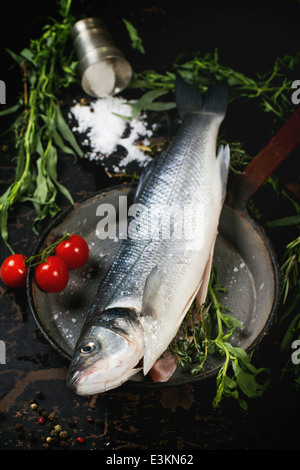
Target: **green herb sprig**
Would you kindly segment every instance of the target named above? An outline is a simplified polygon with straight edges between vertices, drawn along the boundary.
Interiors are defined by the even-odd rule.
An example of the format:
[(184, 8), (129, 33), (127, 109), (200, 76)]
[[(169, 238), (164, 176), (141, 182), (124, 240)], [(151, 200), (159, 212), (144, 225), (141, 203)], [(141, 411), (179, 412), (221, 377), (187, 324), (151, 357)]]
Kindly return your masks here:
[(132, 48), (137, 50), (141, 53), (144, 54), (146, 53), (144, 48), (142, 39), (141, 38), (138, 33), (137, 29), (133, 26), (131, 22), (130, 22), (124, 18), (123, 17), (123, 22), (125, 26), (131, 40), (131, 42)]
[[(283, 335), (280, 346), (280, 351), (287, 360), (286, 365), (282, 372), (282, 377), (288, 372), (292, 372), (295, 377), (295, 383), (297, 390), (300, 386), (300, 368), (298, 364), (294, 364), (291, 360), (291, 348), (294, 341), (300, 339), (300, 280), (299, 276), (300, 270), (300, 236), (298, 235), (286, 244), (280, 263), (281, 285), (281, 311), (277, 321), (283, 326), (288, 321), (287, 325), (283, 331)], [(292, 193), (288, 193), (285, 189), (280, 186), (279, 178), (272, 175), (267, 182), (275, 192), (277, 196), (281, 197), (289, 202), (295, 211), (295, 214), (272, 221), (266, 222), (266, 226), (275, 229), (278, 227), (289, 227), (293, 226), (296, 230), (300, 228), (300, 222), (299, 218), (300, 212), (300, 207), (298, 199), (294, 197)]]
[(191, 366), (190, 373), (195, 376), (201, 373), (208, 356), (209, 350), (208, 352), (209, 339), (211, 328), (211, 317), (207, 310), (201, 306), (199, 307), (196, 299), (193, 303), (181, 325), (179, 332), (169, 346), (169, 349), (177, 359), (178, 365), (183, 368), (187, 366)]
[[(173, 65), (174, 71), (168, 71), (164, 74), (149, 69), (134, 74), (130, 87), (156, 91), (161, 90), (162, 94), (166, 94), (170, 91), (174, 91), (177, 73), (186, 80), (196, 84), (201, 92), (205, 93), (209, 88), (213, 80), (224, 81), (228, 84), (230, 95), (229, 100), (244, 102), (251, 100), (256, 100), (259, 106), (264, 112), (271, 113), (275, 119), (284, 120), (291, 111), (293, 106), (290, 99), (291, 89), (291, 81), (287, 77), (287, 72), (296, 69), (300, 63), (300, 52), (294, 56), (287, 55), (275, 59), (272, 69), (265, 73), (258, 73), (253, 77), (249, 77), (233, 68), (222, 64), (219, 59), (217, 48), (213, 53), (209, 52), (203, 56), (198, 52), (193, 55), (194, 56), (187, 60), (185, 55), (180, 55)], [(170, 109), (176, 106), (174, 102), (165, 102), (162, 106), (168, 105)], [(155, 110), (159, 109), (158, 103)], [(142, 96), (142, 100), (146, 99)], [(154, 104), (154, 97), (152, 105)]]
[(10, 129), (14, 133), (16, 146), (18, 151), (15, 180), (0, 198), (0, 229), (1, 235), (8, 248), (13, 254), (13, 250), (8, 241), (8, 220), (9, 214), (17, 202), (31, 201), (37, 213), (32, 229), (37, 233), (38, 223), (50, 215), (52, 218), (60, 209), (56, 202), (58, 192), (62, 193), (72, 204), (73, 200), (67, 188), (59, 182), (57, 173), (58, 151), (76, 156), (82, 156), (82, 152), (77, 143), (62, 114), (59, 101), (59, 95), (62, 90), (77, 80), (76, 68), (78, 63), (73, 60), (73, 52), (67, 53), (67, 44), (70, 32), (74, 19), (70, 13), (71, 0), (61, 0), (58, 2), (61, 21), (52, 20), (52, 24), (46, 25), (40, 38), (30, 41), (29, 47), (22, 50), (19, 55), (8, 51), (22, 70), (24, 83), (24, 93), (20, 98), (17, 105), (3, 111), (0, 116), (19, 111), (18, 115)]
[[(270, 381), (270, 372), (268, 368), (264, 367), (257, 369), (251, 362), (251, 357), (242, 348), (233, 346), (229, 341), (236, 328), (241, 328), (242, 324), (235, 318), (223, 313), (224, 307), (217, 299), (215, 291), (210, 281), (208, 289), (208, 295), (210, 299), (217, 318), (218, 332), (217, 336), (213, 341), (220, 354), (225, 357), (224, 363), (218, 373), (216, 381), (217, 392), (213, 402), (213, 407), (217, 408), (219, 406), (223, 396), (234, 398), (243, 410), (247, 411), (247, 403), (245, 399), (241, 397), (240, 391), (249, 398), (253, 398), (260, 397), (269, 385)], [(261, 384), (256, 379), (264, 373), (264, 380)], [(228, 327), (228, 331), (224, 334), (223, 326)], [(230, 376), (229, 369), (231, 365), (232, 373)]]
[(298, 390), (300, 386), (300, 368), (298, 364), (293, 364), (291, 360), (291, 348), (294, 341), (300, 339), (300, 281), (299, 277), (300, 253), (300, 235), (287, 244), (286, 248), (283, 255), (281, 267), (282, 283), (282, 305), (286, 307), (279, 319), (279, 320), (282, 325), (285, 320), (289, 320), (289, 325), (285, 328), (283, 337), (280, 346), (280, 351), (287, 359), (286, 365), (282, 372), (282, 378), (286, 372), (293, 372), (295, 379), (295, 385)]
[(290, 290), (298, 286), (299, 276), (300, 250), (300, 236), (287, 244), (285, 252), (283, 258), (283, 262), (281, 266), (282, 282), (282, 299), (283, 305), (287, 300), (288, 294)]
[[(198, 306), (196, 299), (183, 322), (179, 333), (170, 344), (169, 349), (176, 357), (179, 367), (188, 368), (193, 376), (198, 375), (204, 371), (204, 367), (209, 355), (224, 359), (216, 378), (216, 394), (212, 402), (213, 408), (218, 408), (224, 397), (230, 397), (236, 400), (242, 410), (246, 411), (248, 406), (246, 400), (243, 396), (250, 398), (260, 397), (270, 384), (270, 372), (268, 368), (264, 367), (257, 369), (251, 362), (251, 357), (241, 348), (233, 346), (230, 342), (232, 335), (237, 328), (243, 328), (242, 323), (230, 314), (229, 310), (218, 301), (218, 294), (225, 291), (224, 287), (220, 285), (216, 269), (212, 267), (205, 306)], [(263, 376), (263, 380), (260, 384), (257, 379)], [(217, 331), (215, 335), (214, 325), (216, 325)]]

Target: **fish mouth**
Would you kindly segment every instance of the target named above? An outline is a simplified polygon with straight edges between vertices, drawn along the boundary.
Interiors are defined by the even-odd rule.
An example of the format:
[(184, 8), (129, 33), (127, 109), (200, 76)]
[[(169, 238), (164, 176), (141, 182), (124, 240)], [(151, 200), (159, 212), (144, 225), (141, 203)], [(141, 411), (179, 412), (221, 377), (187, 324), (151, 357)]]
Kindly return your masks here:
[(69, 373), (67, 379), (67, 385), (70, 390), (78, 395), (87, 396), (102, 393), (107, 391), (118, 387), (142, 370), (142, 369), (138, 363), (135, 367), (124, 372), (123, 374), (116, 377), (111, 377), (107, 374), (103, 375), (103, 374), (91, 371), (92, 370), (78, 371), (78, 370), (73, 373)]
[(73, 372), (69, 371), (67, 377), (67, 385), (70, 390), (76, 393), (78, 384), (82, 375), (83, 374), (79, 371), (77, 371)]

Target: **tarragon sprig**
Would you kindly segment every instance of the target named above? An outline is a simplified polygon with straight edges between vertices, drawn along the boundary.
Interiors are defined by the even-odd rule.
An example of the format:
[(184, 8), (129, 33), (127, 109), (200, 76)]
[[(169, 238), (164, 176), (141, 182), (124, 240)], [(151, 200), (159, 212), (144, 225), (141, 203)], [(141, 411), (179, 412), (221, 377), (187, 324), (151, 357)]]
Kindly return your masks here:
[[(225, 358), (217, 376), (216, 383), (217, 390), (213, 403), (213, 407), (217, 408), (219, 406), (223, 396), (236, 399), (243, 410), (247, 410), (247, 403), (245, 399), (241, 397), (240, 392), (249, 398), (253, 398), (261, 396), (270, 383), (270, 373), (269, 369), (264, 367), (257, 369), (251, 362), (251, 357), (246, 351), (241, 348), (233, 346), (229, 341), (235, 329), (243, 326), (238, 320), (222, 311), (225, 308), (218, 301), (211, 282), (210, 281), (208, 289), (208, 295), (212, 303), (212, 307), (216, 313), (218, 330), (217, 336), (213, 341), (221, 356)], [(257, 376), (264, 374), (264, 381), (261, 383), (257, 382)], [(228, 332), (224, 333), (224, 325), (229, 328)], [(232, 373), (230, 370), (231, 365)]]
[(0, 198), (0, 227), (1, 235), (8, 248), (13, 254), (13, 250), (8, 241), (8, 220), (9, 214), (17, 202), (31, 201), (37, 213), (33, 228), (36, 232), (37, 224), (49, 215), (54, 216), (60, 209), (56, 202), (58, 192), (62, 193), (72, 204), (73, 200), (67, 188), (58, 181), (57, 169), (58, 151), (82, 157), (82, 153), (62, 114), (59, 101), (59, 94), (64, 87), (77, 80), (76, 68), (78, 63), (72, 59), (72, 52), (68, 55), (66, 51), (70, 30), (74, 20), (70, 14), (71, 0), (59, 0), (58, 4), (62, 18), (58, 21), (53, 20), (52, 24), (46, 25), (40, 38), (30, 41), (30, 45), (17, 54), (8, 51), (22, 70), (24, 85), (24, 93), (20, 98), (17, 105), (3, 111), (0, 116), (19, 111), (18, 115), (10, 129), (14, 134), (16, 147), (18, 152), (15, 179)]

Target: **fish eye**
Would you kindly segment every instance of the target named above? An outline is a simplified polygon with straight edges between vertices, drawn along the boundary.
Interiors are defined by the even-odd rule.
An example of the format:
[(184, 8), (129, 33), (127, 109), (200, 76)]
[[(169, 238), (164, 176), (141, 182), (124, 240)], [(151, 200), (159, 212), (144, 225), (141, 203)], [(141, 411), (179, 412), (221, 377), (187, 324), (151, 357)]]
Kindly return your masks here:
[(90, 342), (83, 344), (80, 349), (80, 352), (82, 355), (89, 354), (95, 350), (97, 346), (95, 342), (90, 341)]

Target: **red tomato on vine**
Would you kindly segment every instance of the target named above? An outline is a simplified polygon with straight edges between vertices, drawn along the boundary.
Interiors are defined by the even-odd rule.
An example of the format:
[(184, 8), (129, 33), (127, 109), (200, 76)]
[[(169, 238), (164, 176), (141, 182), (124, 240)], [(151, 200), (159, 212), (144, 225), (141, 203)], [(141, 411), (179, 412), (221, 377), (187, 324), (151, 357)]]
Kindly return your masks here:
[(0, 270), (0, 276), (3, 282), (9, 287), (16, 288), (25, 286), (28, 268), (25, 265), (24, 258), (26, 261), (26, 257), (24, 257), (20, 254), (12, 254), (5, 259), (2, 264)]
[(40, 288), (47, 292), (58, 292), (64, 289), (68, 283), (69, 277), (69, 270), (67, 265), (63, 259), (54, 255), (49, 257), (43, 262), (37, 266), (35, 273), (35, 278), (37, 283)]
[(80, 235), (72, 234), (68, 239), (63, 241), (56, 247), (55, 252), (56, 255), (61, 257), (65, 261), (69, 268), (76, 269), (81, 267), (88, 261), (89, 255), (89, 248), (87, 243)]

